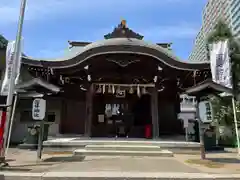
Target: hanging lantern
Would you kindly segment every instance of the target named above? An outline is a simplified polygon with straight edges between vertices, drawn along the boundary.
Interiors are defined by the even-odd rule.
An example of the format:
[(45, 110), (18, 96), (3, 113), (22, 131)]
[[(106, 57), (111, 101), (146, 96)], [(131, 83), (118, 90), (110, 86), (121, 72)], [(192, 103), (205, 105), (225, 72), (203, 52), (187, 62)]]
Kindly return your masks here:
[(108, 85), (108, 93), (111, 94), (112, 92), (112, 90), (111, 85)]
[(143, 87), (142, 90), (142, 94), (146, 94), (147, 93), (146, 88), (147, 87)]
[(131, 86), (129, 90), (129, 93), (132, 94), (134, 93), (134, 90), (132, 86)]
[(138, 84), (137, 89), (137, 94), (139, 98), (141, 95), (140, 88)]

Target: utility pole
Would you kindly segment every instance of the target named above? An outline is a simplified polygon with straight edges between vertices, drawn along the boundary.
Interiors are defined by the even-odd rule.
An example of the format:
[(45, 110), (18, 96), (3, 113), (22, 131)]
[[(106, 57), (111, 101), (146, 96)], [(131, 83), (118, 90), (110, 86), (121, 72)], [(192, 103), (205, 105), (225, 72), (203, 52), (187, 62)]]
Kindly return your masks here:
[(16, 37), (15, 46), (14, 51), (15, 49), (14, 56), (12, 67), (12, 74), (11, 72), (9, 87), (8, 92), (6, 105), (8, 106), (7, 109), (6, 126), (5, 124), (4, 133), (3, 152), (4, 160), (5, 162), (5, 152), (7, 148), (9, 131), (10, 127), (10, 122), (11, 114), (12, 104), (15, 88), (15, 83), (17, 68), (17, 64), (21, 57), (21, 41), (23, 25), (24, 17), (25, 14), (26, 0), (22, 0), (21, 2), (20, 13), (18, 23), (18, 28)]

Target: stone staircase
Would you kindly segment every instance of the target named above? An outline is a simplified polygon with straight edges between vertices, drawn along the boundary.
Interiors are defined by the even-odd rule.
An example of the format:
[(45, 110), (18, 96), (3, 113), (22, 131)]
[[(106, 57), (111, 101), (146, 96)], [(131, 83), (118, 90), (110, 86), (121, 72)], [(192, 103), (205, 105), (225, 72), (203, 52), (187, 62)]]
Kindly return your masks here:
[(161, 149), (160, 146), (151, 144), (141, 143), (121, 142), (115, 141), (117, 142), (107, 142), (103, 144), (94, 144), (86, 145), (85, 148), (77, 149), (72, 152), (76, 156), (147, 156), (168, 157), (173, 157), (173, 153), (170, 151)]
[(70, 138), (55, 138), (47, 140), (43, 144), (43, 149), (44, 153), (62, 153), (60, 152), (68, 153), (72, 153), (77, 156), (86, 155), (112, 155), (116, 156), (120, 155), (124, 155), (133, 156), (131, 155), (140, 156), (138, 155), (145, 156), (173, 156), (173, 154), (199, 154), (200, 144), (195, 142), (186, 142), (179, 140), (174, 141), (170, 139), (160, 140), (135, 139), (127, 138), (129, 139), (101, 138), (91, 138), (75, 137)]

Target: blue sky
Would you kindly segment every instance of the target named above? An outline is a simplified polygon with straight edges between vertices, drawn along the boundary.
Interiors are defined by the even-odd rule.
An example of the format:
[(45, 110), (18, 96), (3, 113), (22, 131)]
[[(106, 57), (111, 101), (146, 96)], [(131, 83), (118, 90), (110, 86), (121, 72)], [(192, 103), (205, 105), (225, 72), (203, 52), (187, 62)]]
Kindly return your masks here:
[[(27, 0), (27, 6), (23, 31), (24, 43), (24, 51), (27, 55), (38, 58), (48, 58), (61, 57), (66, 53), (68, 45), (67, 41), (94, 41), (103, 39), (103, 35), (112, 31), (114, 27), (123, 19), (127, 20), (128, 27), (145, 36), (145, 41), (151, 41), (155, 43), (169, 42), (173, 42), (173, 49), (177, 56), (184, 60), (187, 59), (192, 49), (195, 37), (201, 25), (201, 16), (202, 10), (207, 0)], [(0, 33), (10, 40), (14, 40), (16, 32), (20, 4), (20, 0), (0, 0)]]

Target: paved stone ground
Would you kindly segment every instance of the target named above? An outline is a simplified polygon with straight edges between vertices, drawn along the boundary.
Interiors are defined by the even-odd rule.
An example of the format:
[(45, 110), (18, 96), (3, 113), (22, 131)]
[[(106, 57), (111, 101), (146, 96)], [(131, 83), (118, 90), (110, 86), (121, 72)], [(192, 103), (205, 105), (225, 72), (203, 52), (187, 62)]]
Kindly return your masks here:
[(89, 157), (84, 160), (85, 161), (79, 162), (74, 162), (66, 163), (56, 166), (51, 169), (53, 171), (83, 171), (81, 172), (90, 171), (105, 171), (126, 172), (173, 172), (171, 171), (178, 172), (183, 172), (194, 173), (201, 172), (198, 170), (190, 167), (179, 162), (172, 158), (161, 158), (139, 157)]
[(196, 173), (220, 173), (227, 174), (240, 173), (240, 165), (239, 160), (236, 156), (236, 153), (228, 153), (208, 154), (207, 157), (216, 162), (224, 163), (224, 167), (220, 168), (209, 168), (199, 165), (187, 164), (185, 161), (189, 159), (199, 159), (199, 155), (175, 155), (175, 157), (164, 158), (148, 157), (88, 157), (83, 160), (79, 158), (72, 157), (71, 155), (43, 155), (43, 160), (39, 162), (36, 159), (36, 151), (32, 151), (15, 149), (10, 149), (8, 156), (9, 163), (11, 167), (4, 170), (15, 172), (34, 172), (38, 173), (47, 172), (65, 172), (69, 171), (74, 172), (91, 172), (95, 171), (116, 172), (153, 172), (151, 173), (160, 172), (173, 172)]
[[(220, 168), (209, 168), (202, 165), (191, 164), (187, 164), (189, 165), (193, 168), (196, 168), (206, 173), (215, 173), (232, 174), (236, 173), (239, 174), (240, 172), (240, 156), (238, 156), (236, 151), (234, 150), (235, 151), (230, 150), (233, 152), (219, 153), (210, 153), (206, 155), (206, 158), (212, 162), (220, 164), (223, 164), (224, 166)], [(187, 165), (186, 160), (196, 159), (199, 159), (199, 155), (184, 155), (180, 154), (182, 155), (175, 155), (175, 159)]]

